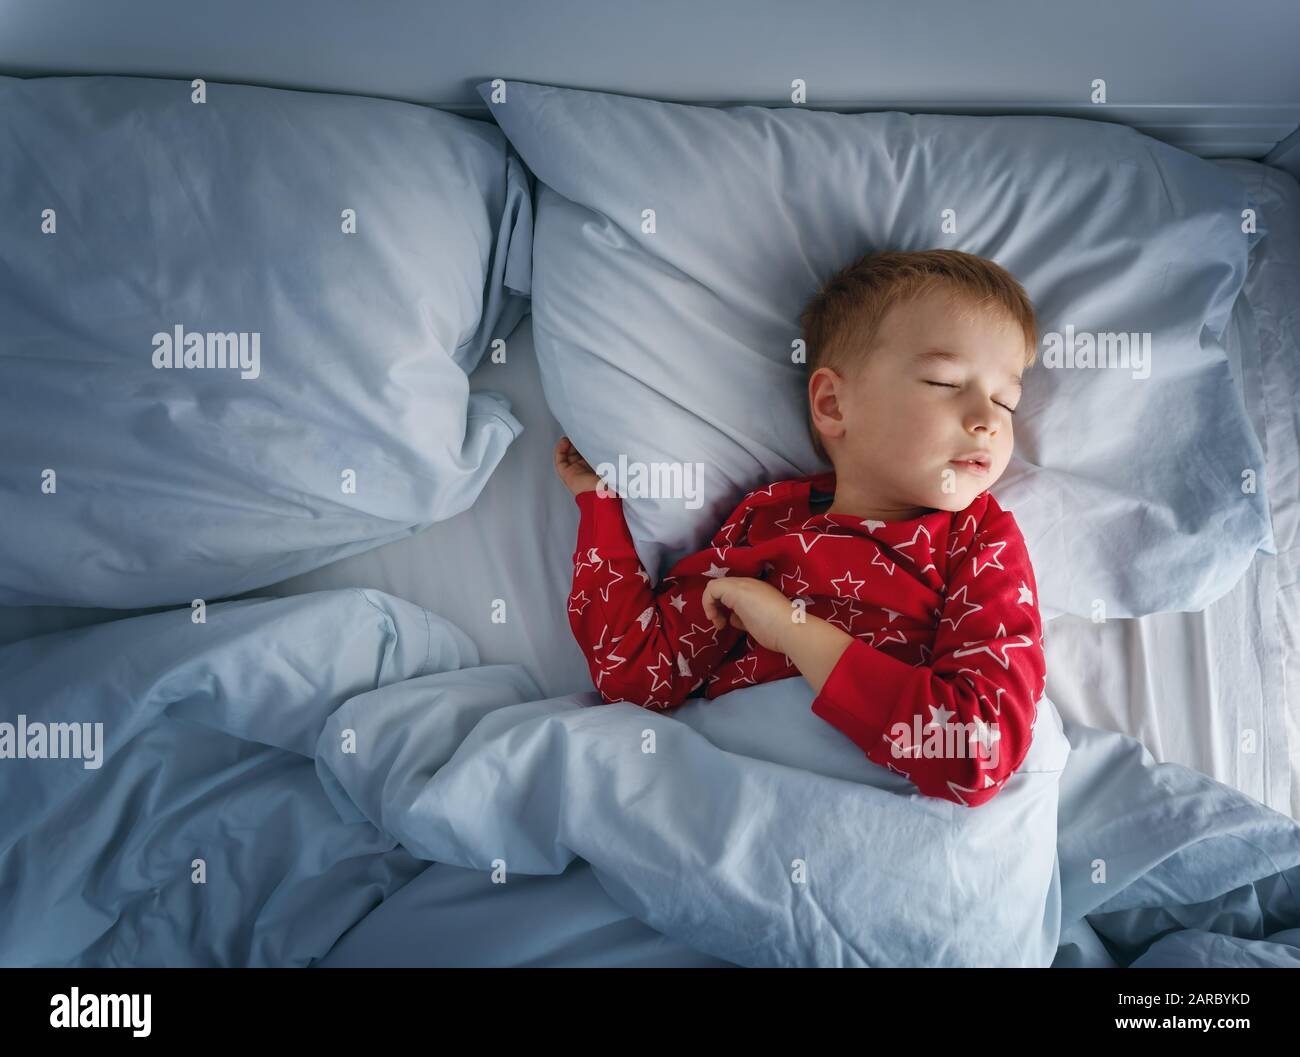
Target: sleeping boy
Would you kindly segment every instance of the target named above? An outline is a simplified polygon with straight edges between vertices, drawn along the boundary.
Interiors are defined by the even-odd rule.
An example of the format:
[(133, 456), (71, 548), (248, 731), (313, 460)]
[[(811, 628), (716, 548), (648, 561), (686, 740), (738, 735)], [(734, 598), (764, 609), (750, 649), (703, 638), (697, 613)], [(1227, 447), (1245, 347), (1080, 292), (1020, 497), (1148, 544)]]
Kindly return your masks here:
[(733, 689), (801, 674), (814, 689), (813, 712), (855, 742), (872, 761), (908, 777), (922, 794), (974, 807), (992, 798), (1025, 759), (1046, 677), (1035, 578), (1018, 525), (988, 492), (1009, 464), (1023, 371), (1033, 360), (1038, 338), (1032, 305), (1016, 279), (992, 261), (954, 250), (869, 254), (828, 279), (800, 315), (807, 348), (808, 426), (814, 447), (834, 470), (770, 484), (747, 494), (704, 549), (677, 562), (656, 589), (640, 563), (617, 497), (564, 436), (555, 447), (555, 467), (581, 509), (568, 616), (601, 698), (665, 711), (700, 693), (709, 700)]

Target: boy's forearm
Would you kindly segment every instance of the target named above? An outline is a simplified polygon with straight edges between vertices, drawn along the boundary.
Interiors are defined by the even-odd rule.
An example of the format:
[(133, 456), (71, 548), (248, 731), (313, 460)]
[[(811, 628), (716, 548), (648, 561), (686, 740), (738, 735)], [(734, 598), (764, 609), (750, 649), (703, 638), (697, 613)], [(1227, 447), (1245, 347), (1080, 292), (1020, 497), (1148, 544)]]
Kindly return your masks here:
[(806, 613), (803, 624), (792, 622), (783, 632), (779, 650), (788, 656), (816, 693), (820, 693), (824, 684), (845, 651), (854, 640), (850, 634), (820, 618)]

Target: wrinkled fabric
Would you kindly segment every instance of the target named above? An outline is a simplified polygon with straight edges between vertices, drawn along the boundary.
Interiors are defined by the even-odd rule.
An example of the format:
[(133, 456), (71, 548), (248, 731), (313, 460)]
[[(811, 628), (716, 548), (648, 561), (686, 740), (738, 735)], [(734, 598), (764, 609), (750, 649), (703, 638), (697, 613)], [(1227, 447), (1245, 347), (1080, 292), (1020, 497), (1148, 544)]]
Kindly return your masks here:
[(234, 596), (403, 537), (468, 509), (522, 427), (500, 394), (469, 390), (468, 376), (494, 337), (507, 335), (525, 312), (531, 276), (531, 180), (495, 126), (392, 101), (209, 82), (199, 104), (188, 81), (129, 77), (0, 79), (0, 200), (14, 217), (0, 242), (0, 500), (0, 604), (139, 608)]
[[(184, 609), (35, 638), (0, 649), (0, 723), (103, 723), (102, 765), (75, 759), (0, 759), (0, 962), (10, 965), (296, 965), (383, 962), (382, 935), (426, 936), (430, 955), (465, 965), (489, 950), (498, 964), (631, 959), (645, 964), (832, 965), (1048, 965), (1290, 957), (1300, 920), (1300, 824), (1177, 765), (1157, 765), (1131, 738), (1062, 723), (1044, 697), (1029, 756), (995, 799), (974, 809), (924, 797), (810, 712), (811, 688), (799, 677), (748, 688), (663, 715), (581, 694), (541, 700), (532, 679), (517, 665), (480, 666), (474, 645), (448, 621), (379, 591), (348, 590), (212, 605), (200, 624)], [(469, 931), (503, 891), (522, 935)]]

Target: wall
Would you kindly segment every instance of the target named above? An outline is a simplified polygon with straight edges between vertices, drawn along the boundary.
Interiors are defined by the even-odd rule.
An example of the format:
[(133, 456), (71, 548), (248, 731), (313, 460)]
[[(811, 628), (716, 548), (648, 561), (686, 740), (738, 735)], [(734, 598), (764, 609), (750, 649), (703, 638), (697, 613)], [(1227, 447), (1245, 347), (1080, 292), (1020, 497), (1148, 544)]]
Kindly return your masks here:
[[(23, 76), (56, 73), (118, 73), (233, 81), (374, 95), (449, 107), (479, 109), (474, 83), (496, 76), (717, 104), (748, 102), (789, 105), (789, 81), (799, 76), (809, 83), (809, 104), (842, 109), (886, 106), (968, 112), (1048, 112), (1120, 120), (1205, 155), (1259, 157), (1300, 125), (1300, 4), (1292, 0), (1090, 0), (1086, 4), (1024, 0), (879, 0), (875, 2), (764, 0), (621, 2), (615, 0), (113, 0), (0, 0), (0, 72)], [(1089, 103), (1090, 84), (1098, 76), (1108, 83), (1108, 105), (1102, 109)]]

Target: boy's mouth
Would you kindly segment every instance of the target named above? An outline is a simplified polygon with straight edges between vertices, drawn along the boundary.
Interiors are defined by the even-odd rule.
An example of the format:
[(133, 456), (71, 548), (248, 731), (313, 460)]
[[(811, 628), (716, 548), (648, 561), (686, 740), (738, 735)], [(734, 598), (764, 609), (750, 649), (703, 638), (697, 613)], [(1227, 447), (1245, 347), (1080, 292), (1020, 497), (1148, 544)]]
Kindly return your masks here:
[(991, 457), (985, 452), (969, 452), (950, 461), (951, 463), (979, 476), (986, 476), (991, 470)]

